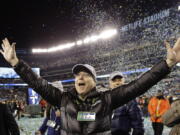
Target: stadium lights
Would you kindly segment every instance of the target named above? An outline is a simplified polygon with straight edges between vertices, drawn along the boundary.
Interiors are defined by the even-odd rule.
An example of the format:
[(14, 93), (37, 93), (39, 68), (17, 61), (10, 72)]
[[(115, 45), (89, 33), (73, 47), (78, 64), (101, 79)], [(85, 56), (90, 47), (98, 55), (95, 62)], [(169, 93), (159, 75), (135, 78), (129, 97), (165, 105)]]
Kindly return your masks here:
[(98, 35), (95, 35), (87, 36), (85, 39), (76, 41), (76, 42), (64, 44), (53, 47), (46, 49), (32, 49), (32, 52), (35, 53), (42, 53), (53, 52), (61, 50), (70, 48), (76, 45), (81, 45), (90, 43), (95, 42), (101, 39), (107, 39), (112, 37), (117, 34), (117, 30), (115, 29), (111, 29), (103, 31)]
[(82, 42), (84, 41), (80, 40), (76, 42), (76, 45), (82, 45), (84, 43)]
[(42, 53), (40, 52), (44, 53), (42, 52), (48, 52), (48, 49), (32, 49), (32, 52), (35, 53)]
[(53, 47), (48, 49), (48, 52), (53, 52), (65, 49), (70, 48), (76, 45), (75, 44), (73, 41), (73, 43), (69, 43), (62, 45), (56, 46), (58, 47)]
[(178, 10), (180, 10), (180, 6), (178, 6)]
[(91, 41), (94, 42), (98, 40), (99, 38), (100, 37), (96, 35), (92, 35), (90, 38)]
[(83, 41), (84, 44), (86, 44), (90, 42), (90, 37), (86, 37)]
[(52, 52), (56, 51), (58, 47), (54, 47), (47, 49), (47, 52)]
[(117, 34), (117, 30), (106, 30), (108, 31), (103, 31), (100, 35), (101, 40), (102, 39), (109, 38)]

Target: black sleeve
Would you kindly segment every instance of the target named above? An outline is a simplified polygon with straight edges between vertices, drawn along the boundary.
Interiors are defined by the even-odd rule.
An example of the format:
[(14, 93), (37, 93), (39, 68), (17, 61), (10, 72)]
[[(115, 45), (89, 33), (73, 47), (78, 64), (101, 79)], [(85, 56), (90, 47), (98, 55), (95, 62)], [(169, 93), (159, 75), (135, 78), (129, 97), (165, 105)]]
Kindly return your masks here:
[(116, 109), (118, 107), (122, 105), (139, 96), (144, 93), (150, 88), (166, 76), (170, 71), (170, 69), (167, 64), (166, 61), (163, 61), (158, 64), (152, 67), (151, 70), (150, 70), (142, 75), (141, 77), (135, 80), (128, 84), (118, 87), (111, 91), (111, 101), (112, 109)]
[(4, 106), (4, 116), (6, 120), (5, 121), (6, 126), (8, 130), (11, 134), (12, 135), (20, 135), (19, 127), (18, 126), (15, 120), (15, 119), (12, 114), (8, 107), (5, 105)]
[(32, 70), (30, 66), (27, 65), (24, 61), (20, 60), (19, 61), (19, 62), (14, 69), (16, 72), (21, 78), (24, 82), (25, 82), (39, 94), (48, 102), (52, 105), (57, 106), (58, 106), (61, 100), (62, 94), (62, 92), (58, 89), (54, 87), (50, 84), (48, 84), (48, 82), (44, 79), (35, 74)]

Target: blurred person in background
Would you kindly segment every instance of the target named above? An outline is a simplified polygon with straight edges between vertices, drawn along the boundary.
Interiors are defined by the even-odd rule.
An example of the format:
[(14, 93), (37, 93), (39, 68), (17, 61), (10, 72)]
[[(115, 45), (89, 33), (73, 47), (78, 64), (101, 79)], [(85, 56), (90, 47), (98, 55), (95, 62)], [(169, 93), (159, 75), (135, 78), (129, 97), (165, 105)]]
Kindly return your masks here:
[(168, 99), (165, 99), (163, 95), (163, 92), (160, 90), (159, 89), (157, 95), (151, 98), (148, 105), (148, 109), (152, 123), (152, 126), (154, 131), (154, 135), (162, 135), (164, 124), (163, 126), (162, 120), (162, 116), (170, 107), (170, 105)]
[[(139, 108), (136, 100), (131, 100), (133, 101), (130, 101), (126, 104), (114, 110), (112, 114), (112, 122), (111, 127), (112, 135), (130, 135), (132, 131), (132, 135), (144, 135), (144, 127), (142, 113), (141, 109)], [(110, 89), (114, 90), (113, 89), (120, 86), (125, 85), (125, 79), (122, 73), (118, 71), (116, 71), (110, 74), (109, 83)]]
[(56, 107), (54, 107), (51, 105), (47, 103), (47, 107), (45, 113), (46, 115), (44, 120), (38, 131), (37, 130), (35, 134), (38, 135), (45, 135), (45, 134), (47, 130), (47, 135), (61, 135), (60, 132), (60, 122), (61, 124), (60, 115), (60, 109)]
[(162, 116), (163, 124), (167, 126), (172, 128), (169, 134), (170, 135), (180, 135), (180, 98), (176, 96), (172, 96), (172, 101), (171, 99), (172, 103), (170, 109)]
[(149, 116), (148, 112), (148, 108), (149, 98), (146, 96), (144, 96), (142, 97), (144, 102), (143, 101), (143, 105), (142, 109), (143, 115), (144, 117), (148, 117)]
[(174, 103), (173, 102), (173, 95), (168, 95), (167, 98), (168, 99), (170, 104)]
[(6, 104), (1, 104), (0, 102), (0, 135), (20, 135), (20, 133), (19, 128), (15, 120), (15, 119), (12, 114), (10, 110), (7, 106)]
[(43, 118), (47, 105), (47, 103), (42, 97), (40, 101), (39, 100), (39, 104), (41, 107), (41, 115)]
[[(60, 108), (56, 107), (53, 106), (46, 102), (47, 106), (46, 107), (45, 114), (45, 118), (42, 125), (40, 126), (39, 130), (34, 133), (37, 135), (44, 135), (46, 132), (47, 130), (47, 135), (60, 135), (60, 125), (61, 121), (60, 116)], [(63, 86), (61, 82), (62, 81), (55, 81), (51, 83), (53, 86), (57, 88), (61, 91), (63, 91)]]
[(21, 109), (22, 105), (21, 107), (21, 102), (17, 100), (14, 105), (14, 111), (15, 109), (14, 114), (15, 119), (17, 117), (19, 121), (21, 117), (22, 107)]

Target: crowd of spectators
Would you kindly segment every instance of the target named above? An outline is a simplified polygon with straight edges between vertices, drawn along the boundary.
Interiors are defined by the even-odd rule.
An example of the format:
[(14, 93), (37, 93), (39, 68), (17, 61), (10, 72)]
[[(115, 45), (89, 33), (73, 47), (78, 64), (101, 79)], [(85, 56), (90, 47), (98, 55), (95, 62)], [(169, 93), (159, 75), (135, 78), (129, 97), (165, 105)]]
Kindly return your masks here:
[[(41, 76), (49, 81), (60, 80), (72, 79), (73, 77), (71, 71), (74, 64), (81, 63), (87, 63), (95, 67), (98, 75), (105, 75), (117, 70), (122, 72), (129, 71), (133, 71), (139, 69), (149, 68), (156, 63), (164, 58), (166, 54), (166, 50), (163, 44), (163, 40), (168, 40), (172, 45), (175, 39), (180, 36), (180, 24), (179, 20), (180, 18), (178, 10), (171, 7), (169, 16), (155, 21), (133, 30), (129, 30), (124, 32), (119, 31), (119, 34), (111, 39), (106, 40), (86, 45), (79, 46), (69, 49), (53, 53), (43, 54), (31, 54), (27, 55), (19, 56), (26, 61), (33, 67), (39, 67), (41, 70)], [(169, 91), (178, 91), (178, 80), (178, 70), (174, 70), (167, 80), (157, 84), (159, 85), (151, 89), (163, 89)], [(142, 73), (135, 73), (129, 75), (127, 80), (130, 81), (137, 77)], [(20, 82), (17, 78), (14, 82)], [(174, 68), (179, 68), (178, 66)]]

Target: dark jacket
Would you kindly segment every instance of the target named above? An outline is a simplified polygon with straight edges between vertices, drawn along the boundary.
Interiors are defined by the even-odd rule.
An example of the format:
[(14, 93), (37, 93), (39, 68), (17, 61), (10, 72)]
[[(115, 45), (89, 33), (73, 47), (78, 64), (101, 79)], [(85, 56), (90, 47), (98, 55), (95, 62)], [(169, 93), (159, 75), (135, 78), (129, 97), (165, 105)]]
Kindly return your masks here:
[[(58, 89), (54, 87), (45, 80), (33, 73), (30, 67), (21, 60), (20, 60), (18, 64), (16, 65), (15, 70), (21, 77), (31, 87), (52, 105), (61, 107), (61, 134), (64, 135), (111, 135), (111, 115), (113, 110), (125, 104), (131, 100), (144, 93), (151, 87), (167, 75), (170, 71), (165, 61), (162, 62), (153, 67), (152, 69), (143, 75), (138, 79), (126, 85), (118, 87), (111, 91), (103, 92), (98, 92), (95, 88), (90, 91), (87, 95), (85, 101), (80, 100), (76, 91), (75, 88), (66, 92), (62, 92)], [(95, 112), (95, 121), (78, 121), (77, 116), (79, 111), (86, 112)]]
[(0, 135), (20, 135), (19, 129), (17, 124), (13, 116), (12, 115), (10, 109), (6, 106), (8, 105), (2, 104), (0, 104)]
[[(47, 129), (48, 129), (47, 135), (60, 135), (60, 117), (56, 117), (55, 110), (53, 107), (50, 109), (50, 114), (49, 115), (51, 116), (47, 116), (44, 120), (43, 123), (39, 129), (39, 132), (40, 130), (43, 135), (44, 135)], [(55, 122), (56, 124), (54, 127), (54, 128), (47, 125), (49, 119), (50, 120), (51, 120)]]
[(144, 127), (143, 123), (142, 112), (140, 108), (138, 106), (137, 102), (134, 100), (133, 100), (128, 103), (120, 107), (113, 111), (112, 118), (112, 124), (111, 131), (112, 129), (112, 134), (114, 133), (120, 135), (121, 135), (122, 132), (128, 134), (130, 134), (131, 129), (133, 129), (133, 134), (131, 135), (143, 135), (144, 133)]
[(169, 127), (172, 127), (178, 124), (180, 124), (180, 100), (176, 100), (178, 101), (173, 102), (171, 105), (170, 109), (162, 116), (163, 124), (164, 124)]
[(172, 127), (170, 132), (169, 135), (179, 135), (180, 133), (180, 100), (176, 100), (178, 101), (172, 102), (170, 109), (162, 116), (163, 124), (164, 124), (169, 127)]

